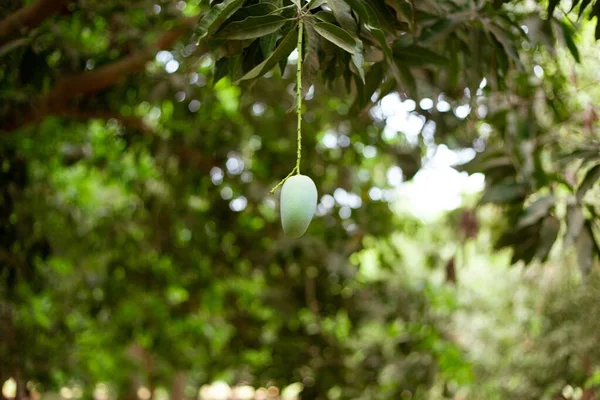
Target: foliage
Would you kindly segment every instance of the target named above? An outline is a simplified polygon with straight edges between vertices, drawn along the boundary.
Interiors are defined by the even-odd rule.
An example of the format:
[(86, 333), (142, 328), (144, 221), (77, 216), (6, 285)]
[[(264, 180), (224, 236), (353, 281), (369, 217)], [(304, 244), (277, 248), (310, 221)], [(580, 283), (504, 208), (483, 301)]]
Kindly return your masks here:
[[(537, 398), (559, 394), (565, 385), (595, 389), (598, 363), (593, 348), (595, 327), (584, 310), (595, 310), (594, 292), (579, 290), (553, 302), (534, 319), (525, 346), (534, 343), (531, 357), (521, 355), (518, 334), (492, 341), (495, 354), (509, 353), (515, 359), (487, 364), (457, 337), (456, 320), (479, 304), (486, 311), (482, 294), (466, 306), (461, 303), (461, 270), (470, 264), (463, 249), (473, 244), (485, 254), (508, 246), (512, 264), (573, 263), (590, 276), (599, 251), (598, 200), (600, 153), (594, 108), (596, 72), (589, 59), (594, 26), (572, 15), (597, 15), (599, 2), (573, 2), (573, 13), (564, 12), (558, 2), (485, 1), (317, 0), (302, 4), (286, 0), (201, 2), (37, 1), (11, 2), (0, 13), (0, 129), (4, 134), (0, 143), (0, 360), (0, 382), (14, 376), (21, 396), (28, 380), (41, 392), (78, 384), (90, 398), (97, 382), (109, 382), (116, 398), (135, 398), (138, 387), (167, 388), (172, 398), (195, 397), (202, 384), (218, 379), (257, 385), (302, 383), (304, 399), (444, 398), (486, 391), (482, 398)], [(476, 210), (451, 215), (448, 222), (429, 225), (394, 208), (395, 186), (386, 176), (398, 166), (407, 181), (426, 168), (439, 144), (472, 151), (476, 158), (457, 169), (486, 175), (486, 187)], [(304, 68), (303, 172), (314, 180), (320, 194), (316, 217), (304, 238), (293, 240), (282, 236), (276, 200), (268, 190), (291, 170), (295, 158), (294, 55), (299, 17), (305, 22), (303, 58)], [(406, 124), (393, 131), (383, 103), (397, 97), (419, 127), (412, 137)], [(564, 366), (589, 354), (589, 367)], [(494, 385), (518, 374), (520, 384)], [(478, 259), (486, 267), (500, 262)], [(513, 316), (504, 304), (497, 311)], [(494, 218), (481, 217), (492, 208)]]

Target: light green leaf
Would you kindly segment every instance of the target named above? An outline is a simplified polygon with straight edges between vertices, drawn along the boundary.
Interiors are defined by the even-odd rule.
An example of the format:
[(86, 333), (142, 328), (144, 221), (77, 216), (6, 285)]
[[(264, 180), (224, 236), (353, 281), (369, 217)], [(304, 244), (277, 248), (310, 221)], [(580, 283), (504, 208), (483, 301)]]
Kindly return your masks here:
[(358, 40), (345, 30), (332, 24), (325, 22), (315, 22), (314, 28), (322, 37), (341, 48), (349, 53), (354, 54), (359, 51), (359, 45)]
[(309, 8), (312, 10), (322, 6), (323, 5), (328, 1), (326, 0), (311, 0)]
[(279, 15), (265, 15), (267, 16), (250, 17), (238, 22), (233, 22), (223, 29), (217, 36), (219, 38), (234, 40), (240, 40), (251, 39), (264, 36), (275, 32), (281, 28), (285, 23), (287, 19)]
[(519, 219), (518, 223), (517, 228), (520, 228), (531, 225), (537, 222), (546, 216), (547, 216), (552, 206), (555, 204), (556, 200), (553, 196), (546, 196), (537, 200), (525, 209), (524, 213)]
[(363, 66), (364, 62), (363, 45), (361, 41), (357, 41), (358, 47), (357, 52), (352, 55), (352, 62), (354, 66), (355, 66), (363, 84), (365, 84), (365, 75)]

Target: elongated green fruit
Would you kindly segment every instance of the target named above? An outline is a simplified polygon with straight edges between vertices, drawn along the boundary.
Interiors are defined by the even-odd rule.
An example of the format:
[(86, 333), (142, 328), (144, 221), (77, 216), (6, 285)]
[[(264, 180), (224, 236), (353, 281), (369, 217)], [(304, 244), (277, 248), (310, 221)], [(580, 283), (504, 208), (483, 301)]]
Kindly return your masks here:
[(312, 179), (304, 175), (298, 174), (292, 176), (284, 182), (281, 192), (280, 205), (280, 211), (283, 230), (286, 235), (293, 238), (297, 238), (303, 235), (306, 231), (316, 211), (317, 199), (317, 189)]

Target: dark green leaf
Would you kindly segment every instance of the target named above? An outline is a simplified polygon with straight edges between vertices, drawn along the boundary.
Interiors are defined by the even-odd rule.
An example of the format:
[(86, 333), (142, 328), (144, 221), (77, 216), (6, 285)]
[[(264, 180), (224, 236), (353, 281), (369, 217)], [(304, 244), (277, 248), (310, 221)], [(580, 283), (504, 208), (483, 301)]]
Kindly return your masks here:
[(600, 149), (578, 149), (567, 154), (560, 156), (560, 161), (566, 163), (574, 161), (583, 161), (581, 167), (585, 166), (587, 163), (591, 162), (600, 161)]
[(255, 17), (264, 16), (272, 13), (277, 9), (274, 5), (270, 3), (259, 3), (247, 7), (243, 7), (237, 10), (226, 22), (231, 23), (244, 20), (249, 17)]
[(562, 29), (563, 37), (566, 45), (576, 62), (580, 63), (580, 55), (577, 46), (574, 41), (575, 31), (567, 22), (563, 20), (560, 24)]
[(504, 29), (492, 23), (483, 23), (486, 28), (495, 38), (502, 46), (506, 54), (512, 58), (518, 68), (522, 69), (524, 68), (518, 52), (516, 47), (512, 40), (508, 37)]
[(583, 13), (587, 7), (588, 7), (591, 2), (591, 0), (583, 0), (581, 3), (579, 10), (578, 17), (579, 20), (581, 18)]
[(214, 74), (214, 82), (216, 83), (221, 79), (227, 76), (233, 77), (236, 75), (235, 70), (239, 64), (238, 65), (240, 56), (235, 56), (233, 57), (224, 57), (216, 61), (215, 65)]
[(551, 18), (557, 5), (559, 4), (560, 0), (549, 0), (548, 5), (548, 14), (549, 18)]
[(338, 22), (332, 12), (328, 11), (320, 11), (314, 15), (315, 18), (323, 22), (326, 22), (334, 25)]
[(484, 194), (481, 200), (481, 203), (508, 203), (522, 201), (528, 193), (528, 189), (526, 185), (515, 183), (500, 183), (485, 190)]
[(519, 261), (523, 261), (525, 265), (529, 264), (537, 254), (538, 248), (539, 236), (536, 234), (530, 234), (528, 235), (524, 232), (518, 231), (519, 232), (517, 235), (518, 239), (513, 246), (513, 255), (511, 259), (511, 264), (515, 264)]
[(423, 32), (419, 38), (419, 43), (431, 43), (441, 39), (468, 20), (469, 16), (467, 14), (462, 13), (456, 17), (450, 16), (447, 18), (442, 19), (433, 25), (429, 27), (424, 29)]
[(397, 62), (396, 61), (396, 65), (399, 73), (399, 82), (402, 86), (406, 93), (412, 97), (417, 97), (417, 87), (416, 80), (411, 71), (407, 66), (401, 63)]
[(224, 0), (223, 2), (211, 7), (207, 13), (202, 17), (196, 27), (195, 33), (198, 37), (198, 41), (202, 40), (206, 36), (213, 33), (223, 21), (230, 17), (234, 13), (242, 6), (244, 0)]
[(321, 36), (349, 53), (354, 54), (360, 50), (358, 40), (345, 30), (332, 24), (325, 22), (316, 22), (313, 27)]
[(600, 163), (588, 170), (583, 180), (577, 190), (577, 198), (581, 201), (589, 189), (593, 187), (600, 178)]
[(380, 28), (380, 24), (379, 19), (377, 15), (373, 9), (369, 4), (362, 0), (345, 0), (347, 4), (349, 4), (352, 9), (358, 16), (361, 23), (366, 24), (374, 28)]
[(264, 36), (275, 32), (281, 28), (288, 19), (278, 15), (265, 15), (267, 16), (253, 17), (249, 17), (241, 21), (232, 23), (228, 25), (216, 35), (220, 38), (234, 40), (240, 40), (251, 39)]
[(269, 71), (281, 60), (286, 60), (289, 55), (296, 47), (297, 43), (298, 33), (296, 29), (292, 29), (280, 43), (272, 54), (260, 64), (244, 75), (239, 81), (254, 79), (263, 75)]
[(406, 46), (396, 42), (393, 46), (393, 54), (398, 63), (402, 63), (404, 65), (446, 65), (449, 61), (448, 59), (426, 48), (416, 45), (410, 45)]
[(303, 95), (305, 95), (314, 81), (320, 67), (319, 55), (320, 43), (320, 37), (311, 25), (307, 25), (305, 28), (306, 37), (305, 38), (305, 51), (302, 74), (303, 90)]
[(540, 229), (540, 234), (536, 256), (540, 261), (544, 262), (547, 260), (551, 250), (558, 236), (560, 229), (560, 221), (554, 216), (550, 215), (545, 218), (542, 223)]

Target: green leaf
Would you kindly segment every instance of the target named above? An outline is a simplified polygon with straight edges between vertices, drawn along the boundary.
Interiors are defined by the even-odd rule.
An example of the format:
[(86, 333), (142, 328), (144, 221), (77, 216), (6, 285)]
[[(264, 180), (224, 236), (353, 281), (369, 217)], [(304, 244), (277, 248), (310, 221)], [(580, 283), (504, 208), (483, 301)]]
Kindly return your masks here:
[(572, 152), (560, 156), (560, 162), (566, 163), (574, 161), (582, 161), (580, 168), (591, 162), (600, 161), (600, 149), (596, 148), (584, 149), (578, 149)]
[(297, 29), (293, 28), (279, 44), (273, 53), (266, 59), (239, 79), (239, 81), (254, 79), (263, 75), (269, 71), (280, 61), (285, 60), (296, 47), (297, 43), (296, 43), (298, 34)]
[(579, 201), (581, 201), (589, 189), (591, 189), (594, 185), (600, 178), (600, 163), (588, 170), (585, 176), (578, 189), (576, 195)]
[(260, 45), (260, 41), (254, 41), (248, 48), (243, 51), (242, 55), (242, 59), (241, 66), (242, 64), (243, 73), (246, 73), (251, 70), (267, 58), (263, 56)]
[(555, 196), (546, 196), (539, 199), (534, 202), (524, 210), (524, 214), (520, 217), (518, 223), (517, 228), (520, 228), (531, 225), (538, 222), (543, 218), (547, 216), (550, 210), (556, 202)]
[(569, 246), (575, 243), (580, 232), (584, 225), (585, 219), (582, 209), (578, 204), (569, 204), (567, 207), (567, 215), (566, 222), (567, 228), (564, 239), (564, 245)]
[(214, 83), (227, 76), (231, 77), (235, 77), (236, 73), (235, 72), (239, 65), (240, 57), (241, 56), (237, 55), (232, 57), (224, 57), (216, 61), (214, 71)]
[(484, 21), (484, 25), (489, 32), (493, 35), (503, 48), (506, 54), (512, 58), (519, 69), (523, 69), (524, 68), (518, 52), (514, 43), (506, 34), (505, 30), (498, 26), (494, 24)]
[(198, 41), (202, 40), (206, 36), (213, 33), (223, 21), (230, 17), (234, 13), (242, 6), (244, 0), (224, 0), (223, 2), (210, 8), (206, 14), (200, 20), (196, 27), (195, 33), (198, 37)]
[(558, 236), (560, 229), (560, 221), (555, 217), (549, 214), (543, 221), (540, 228), (540, 234), (536, 256), (539, 259), (543, 262), (547, 260), (551, 250)]
[(276, 7), (270, 3), (260, 3), (249, 6), (241, 8), (232, 15), (226, 22), (230, 23), (234, 22), (241, 21), (249, 17), (253, 17), (264, 16), (272, 13), (276, 11)]
[(281, 28), (288, 19), (278, 15), (265, 15), (267, 16), (250, 17), (238, 22), (234, 22), (228, 25), (221, 31), (217, 35), (218, 38), (234, 40), (240, 40), (251, 39), (264, 36), (275, 32)]
[(397, 69), (399, 74), (399, 82), (397, 83), (402, 83), (405, 90), (411, 96), (417, 96), (417, 87), (416, 80), (413, 75), (410, 69), (406, 65), (396, 62)]
[(358, 15), (360, 22), (371, 27), (376, 28), (380, 28), (380, 22), (378, 17), (376, 13), (373, 9), (369, 4), (362, 0), (345, 0), (347, 4), (349, 4), (352, 10)]
[(358, 41), (358, 50), (356, 53), (352, 54), (352, 63), (356, 69), (359, 77), (360, 77), (363, 84), (365, 83), (365, 75), (363, 65), (364, 64), (363, 45), (361, 41)]
[(513, 183), (501, 183), (486, 189), (480, 203), (508, 203), (522, 201), (528, 193), (527, 186), (522, 184), (511, 182)]
[(361, 111), (366, 105), (370, 103), (371, 98), (381, 83), (383, 79), (383, 63), (379, 62), (372, 65), (369, 69), (367, 73), (365, 78), (365, 82), (361, 95), (356, 97), (353, 105), (353, 109), (357, 112)]
[(341, 27), (349, 32), (353, 33), (357, 33), (357, 25), (352, 15), (350, 6), (341, 0), (330, 0), (326, 3), (332, 11), (336, 19), (339, 23)]
[(557, 5), (559, 4), (560, 0), (549, 0), (547, 10), (549, 18), (550, 16), (551, 18)]
[(314, 29), (324, 38), (334, 44), (353, 55), (360, 50), (358, 40), (346, 31), (343, 29), (327, 22), (316, 22), (314, 25)]
[(335, 25), (337, 22), (332, 12), (326, 11), (320, 11), (315, 14), (314, 15), (315, 18), (321, 21), (329, 23)]
[(593, 261), (595, 246), (591, 231), (586, 227), (586, 229), (582, 229), (579, 234), (576, 243), (578, 263), (581, 271), (584, 276), (587, 276), (590, 272)]
[(374, 38), (378, 41), (384, 54), (388, 58), (392, 59), (392, 54), (384, 33), (381, 28), (381, 24), (378, 16), (370, 4), (362, 0), (346, 0), (346, 3), (348, 3), (353, 11), (358, 15), (359, 21), (364, 24), (367, 31), (372, 34)]
[(591, 0), (583, 0), (581, 3), (579, 10), (578, 17), (579, 20), (582, 17), (583, 13), (587, 7), (588, 7), (591, 2)]
[(424, 29), (419, 39), (419, 43), (431, 43), (441, 39), (457, 28), (469, 20), (470, 16), (465, 13), (461, 12), (454, 15), (451, 15), (437, 22), (429, 27)]
[(449, 63), (448, 59), (426, 48), (416, 45), (406, 45), (396, 42), (393, 46), (393, 55), (396, 60), (404, 65), (415, 65), (419, 66), (426, 65), (445, 65)]
[[(260, 48), (262, 53), (265, 58), (269, 56), (274, 50), (276, 45), (279, 38), (279, 32), (275, 32), (259, 39)], [(296, 11), (291, 9), (295, 6), (293, 4), (282, 8), (283, 0), (276, 0), (272, 3), (258, 3), (261, 4), (271, 4), (279, 10), (281, 10), (277, 12), (285, 11), (289, 8), (292, 12)]]
[(320, 67), (319, 55), (320, 43), (320, 37), (310, 25), (305, 25), (305, 31), (306, 35), (305, 39), (305, 54), (303, 64), (302, 76), (303, 88), (303, 95), (306, 95), (310, 87), (313, 83)]
[(413, 19), (413, 11), (411, 6), (408, 1), (402, 0), (386, 0), (385, 3), (394, 10), (396, 15), (396, 19), (400, 21), (411, 23)]
[(578, 48), (574, 41), (575, 31), (566, 21), (561, 21), (560, 24), (562, 28), (563, 38), (568, 49), (573, 57), (577, 63), (580, 63), (580, 56)]
[(311, 0), (309, 7), (310, 10), (312, 10), (322, 6), (328, 1), (326, 0)]

